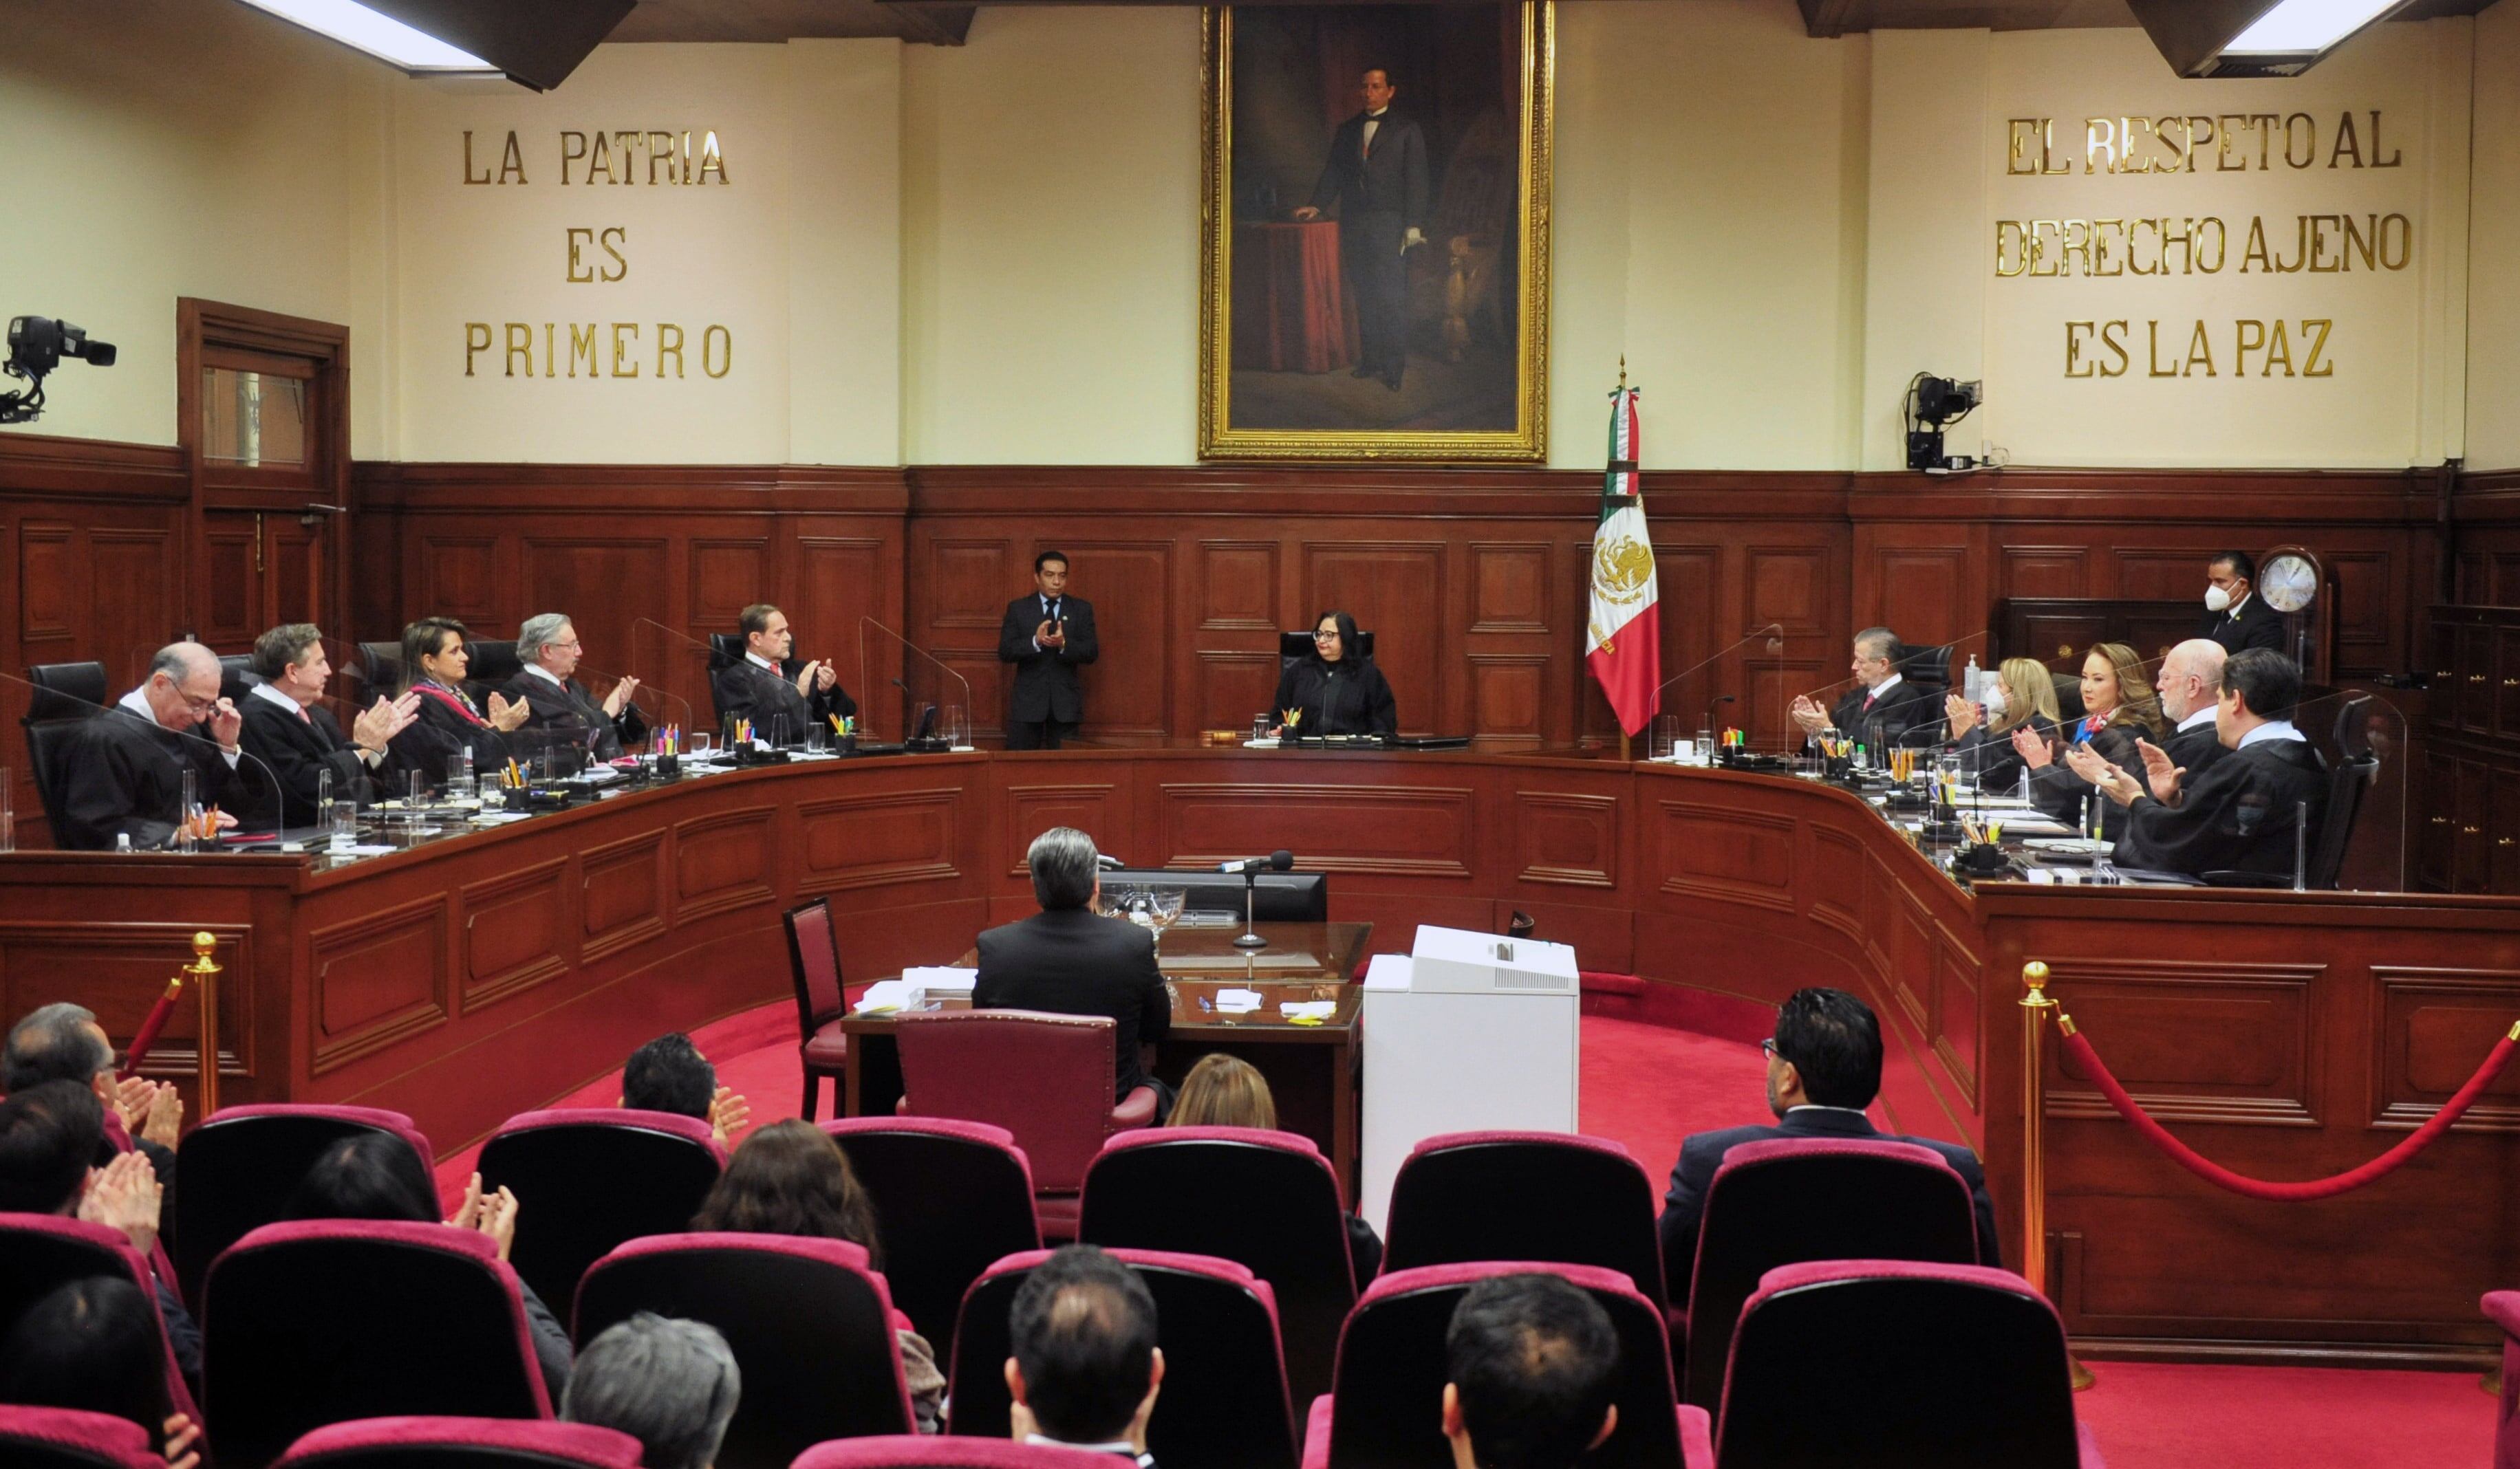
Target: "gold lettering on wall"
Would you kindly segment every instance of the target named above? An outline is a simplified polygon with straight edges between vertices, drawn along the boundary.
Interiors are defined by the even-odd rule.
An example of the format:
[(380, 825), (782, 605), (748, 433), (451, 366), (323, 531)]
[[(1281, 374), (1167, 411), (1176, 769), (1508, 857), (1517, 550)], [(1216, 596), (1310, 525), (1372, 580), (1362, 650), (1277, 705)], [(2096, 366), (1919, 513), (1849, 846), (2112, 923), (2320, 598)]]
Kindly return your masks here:
[[(653, 355), (649, 357), (645, 324), (637, 322), (567, 323), (566, 377), (596, 378), (687, 378), (688, 329), (679, 323), (654, 323)], [(502, 378), (534, 378), (534, 323), (465, 323), (465, 377), (477, 376), (477, 358), (495, 349), (502, 354)], [(705, 326), (700, 349), (702, 373), (710, 378), (726, 378), (733, 367), (732, 332), (723, 324)], [(557, 346), (562, 323), (542, 322), (542, 378), (562, 376)]]

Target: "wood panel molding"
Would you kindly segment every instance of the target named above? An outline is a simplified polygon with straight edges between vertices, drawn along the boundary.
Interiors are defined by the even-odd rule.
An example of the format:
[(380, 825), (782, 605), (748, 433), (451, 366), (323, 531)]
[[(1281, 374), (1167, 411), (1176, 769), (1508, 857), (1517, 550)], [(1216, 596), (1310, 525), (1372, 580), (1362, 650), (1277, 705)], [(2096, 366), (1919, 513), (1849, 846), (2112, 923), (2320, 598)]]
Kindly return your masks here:
[(923, 881), (949, 880), (959, 876), (958, 790), (938, 788), (837, 798), (797, 807), (803, 845), (803, 861), (797, 888), (800, 897)]
[(20, 432), (0, 433), (0, 489), (12, 497), (184, 506), (190, 499), (190, 486), (183, 451), (176, 445), (148, 445)]
[(662, 936), (668, 927), (664, 895), (664, 832), (651, 831), (586, 849), (580, 856), (581, 957), (589, 963), (621, 950), (649, 943)]
[[(2430, 1120), (2468, 1079), (2520, 1012), (2520, 971), (2487, 971), (2373, 965), (2374, 990), (2372, 1091), (2377, 1104), (2373, 1127), (2411, 1130)], [(2520, 1133), (2520, 1075), (2506, 1069), (2452, 1127), (2452, 1131)]]
[(448, 900), (442, 893), (313, 929), (308, 935), (315, 1031), (311, 1073), (319, 1076), (449, 1022)]
[(1261, 850), (1282, 847), (1295, 852), (1304, 869), (1395, 876), (1466, 878), (1474, 851), (1474, 793), (1466, 787), (1359, 784), (1289, 787), (1269, 782), (1165, 782), (1158, 788), (1158, 866), (1207, 868)]
[(766, 805), (737, 809), (675, 824), (672, 833), (676, 875), (674, 920), (678, 926), (709, 915), (775, 901), (776, 895), (770, 884), (770, 846), (776, 811)]
[[(2072, 1013), (2094, 1048), (2133, 1097), (2158, 1121), (2316, 1129), (2321, 1121), (2309, 1082), (2318, 1073), (2318, 1018), (2310, 1005), (2311, 993), (2325, 965), (2088, 959), (2050, 960), (2051, 986), (2072, 997)], [(2114, 1108), (2060, 1053), (2049, 1061), (2047, 1115), (2057, 1118), (2114, 1119)]]
[(460, 1002), (467, 1013), (531, 989), (569, 972), (572, 953), (566, 858), (557, 858), (460, 888), (460, 905), (465, 916), (463, 944), (465, 959)]

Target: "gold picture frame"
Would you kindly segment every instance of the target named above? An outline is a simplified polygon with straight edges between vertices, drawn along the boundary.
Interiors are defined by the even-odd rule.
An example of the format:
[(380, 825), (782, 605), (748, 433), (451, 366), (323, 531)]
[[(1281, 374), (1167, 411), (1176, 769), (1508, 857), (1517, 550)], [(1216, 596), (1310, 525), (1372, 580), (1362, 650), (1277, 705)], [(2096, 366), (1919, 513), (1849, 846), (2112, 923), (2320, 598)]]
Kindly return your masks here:
[[(1490, 4), (1222, 6), (1203, 10), (1202, 319), (1198, 450), (1201, 460), (1363, 460), (1534, 463), (1546, 461), (1554, 27), (1552, 0), (1490, 0)], [(1342, 239), (1331, 180), (1343, 139), (1358, 151), (1360, 174), (1383, 145), (1360, 129), (1367, 104), (1336, 99), (1343, 59), (1381, 61), (1392, 50), (1401, 56), (1359, 72), (1359, 92), (1372, 85), (1413, 126), (1393, 134), (1426, 157), (1425, 229), (1400, 245), (1398, 271), (1373, 264), (1373, 215), (1360, 210)], [(1252, 87), (1243, 147), (1237, 143), (1238, 9)], [(1419, 127), (1411, 87), (1431, 65), (1452, 85), (1420, 89), (1444, 107)], [(1498, 64), (1492, 106), (1480, 111), (1483, 69), (1458, 61), (1492, 54)], [(1286, 189), (1312, 169), (1321, 173), (1304, 205), (1285, 205)], [(1312, 120), (1349, 112), (1322, 141)], [(1514, 116), (1502, 119), (1502, 106), (1513, 88)], [(1311, 164), (1297, 163), (1308, 126)], [(1247, 339), (1238, 361), (1238, 318)], [(1247, 276), (1237, 297), (1237, 263)]]

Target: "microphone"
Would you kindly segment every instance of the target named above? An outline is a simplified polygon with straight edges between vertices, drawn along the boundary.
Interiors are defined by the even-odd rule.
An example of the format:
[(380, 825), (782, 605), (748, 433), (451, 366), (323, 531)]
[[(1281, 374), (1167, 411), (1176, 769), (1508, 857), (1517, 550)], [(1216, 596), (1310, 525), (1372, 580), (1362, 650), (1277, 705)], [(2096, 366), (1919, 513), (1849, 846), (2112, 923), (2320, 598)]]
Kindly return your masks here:
[(1104, 871), (1118, 871), (1127, 869), (1127, 864), (1122, 860), (1108, 854), (1098, 852), (1097, 858), (1098, 868)]
[(1219, 865), (1217, 871), (1232, 874), (1255, 874), (1260, 870), (1285, 871), (1291, 869), (1293, 859), (1290, 850), (1281, 849), (1267, 856), (1226, 862)]
[(1731, 693), (1723, 693), (1710, 698), (1706, 706), (1704, 720), (1705, 727), (1711, 734), (1716, 729), (1714, 714), (1718, 706), (1736, 702), (1735, 695)]

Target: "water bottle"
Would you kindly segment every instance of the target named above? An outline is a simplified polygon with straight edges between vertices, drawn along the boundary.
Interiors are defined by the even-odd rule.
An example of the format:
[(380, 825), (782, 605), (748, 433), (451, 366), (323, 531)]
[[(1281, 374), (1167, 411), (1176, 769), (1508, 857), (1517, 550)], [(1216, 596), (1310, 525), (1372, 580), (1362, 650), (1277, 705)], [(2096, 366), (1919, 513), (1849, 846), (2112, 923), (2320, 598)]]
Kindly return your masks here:
[(1963, 672), (1962, 683), (1962, 696), (1965, 701), (1972, 704), (1981, 703), (1982, 683), (1983, 673), (1973, 653), (1969, 657)]

